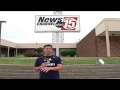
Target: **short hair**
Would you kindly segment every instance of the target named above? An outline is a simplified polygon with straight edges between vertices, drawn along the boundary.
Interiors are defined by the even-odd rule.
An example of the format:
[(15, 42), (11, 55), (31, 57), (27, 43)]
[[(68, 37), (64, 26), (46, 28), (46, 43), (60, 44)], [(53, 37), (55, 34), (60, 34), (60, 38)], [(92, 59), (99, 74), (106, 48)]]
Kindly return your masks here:
[(51, 44), (47, 44), (43, 46), (43, 49), (48, 46), (51, 46), (49, 47), (53, 48)]

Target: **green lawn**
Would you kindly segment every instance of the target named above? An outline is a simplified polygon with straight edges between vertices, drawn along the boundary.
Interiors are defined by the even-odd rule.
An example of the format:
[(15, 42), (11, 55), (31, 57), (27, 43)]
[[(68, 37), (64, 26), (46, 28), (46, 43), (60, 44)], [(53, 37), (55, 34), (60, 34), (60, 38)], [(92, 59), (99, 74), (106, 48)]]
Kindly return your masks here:
[[(113, 57), (109, 58), (105, 57), (68, 57), (64, 58), (62, 57), (63, 64), (65, 65), (80, 64), (96, 64), (96, 61), (100, 60), (98, 59), (100, 58), (104, 60), (105, 64), (120, 64), (120, 57)], [(10, 64), (25, 65), (34, 65), (35, 61), (37, 57), (0, 57), (0, 64)]]

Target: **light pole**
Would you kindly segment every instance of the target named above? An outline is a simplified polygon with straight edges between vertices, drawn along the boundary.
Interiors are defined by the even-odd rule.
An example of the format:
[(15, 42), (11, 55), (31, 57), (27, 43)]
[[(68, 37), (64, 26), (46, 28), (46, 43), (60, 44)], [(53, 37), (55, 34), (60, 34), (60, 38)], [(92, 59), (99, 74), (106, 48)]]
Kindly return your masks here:
[(2, 23), (6, 23), (6, 21), (0, 21), (0, 58), (1, 56), (1, 31)]

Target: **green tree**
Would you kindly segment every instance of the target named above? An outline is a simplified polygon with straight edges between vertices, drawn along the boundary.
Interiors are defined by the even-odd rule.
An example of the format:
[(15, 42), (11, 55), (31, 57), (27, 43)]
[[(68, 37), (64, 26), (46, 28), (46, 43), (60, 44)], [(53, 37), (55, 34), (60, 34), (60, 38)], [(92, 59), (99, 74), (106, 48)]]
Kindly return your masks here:
[(38, 48), (37, 49), (36, 47), (35, 52), (40, 53), (44, 52), (42, 51), (44, 50), (40, 47)]

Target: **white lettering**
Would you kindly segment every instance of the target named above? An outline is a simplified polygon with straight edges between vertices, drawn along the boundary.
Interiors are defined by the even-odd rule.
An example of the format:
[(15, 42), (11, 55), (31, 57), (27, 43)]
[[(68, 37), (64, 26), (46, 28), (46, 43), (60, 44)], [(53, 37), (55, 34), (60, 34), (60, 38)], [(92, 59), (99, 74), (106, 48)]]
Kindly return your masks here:
[(55, 66), (55, 63), (48, 63), (47, 66)]

